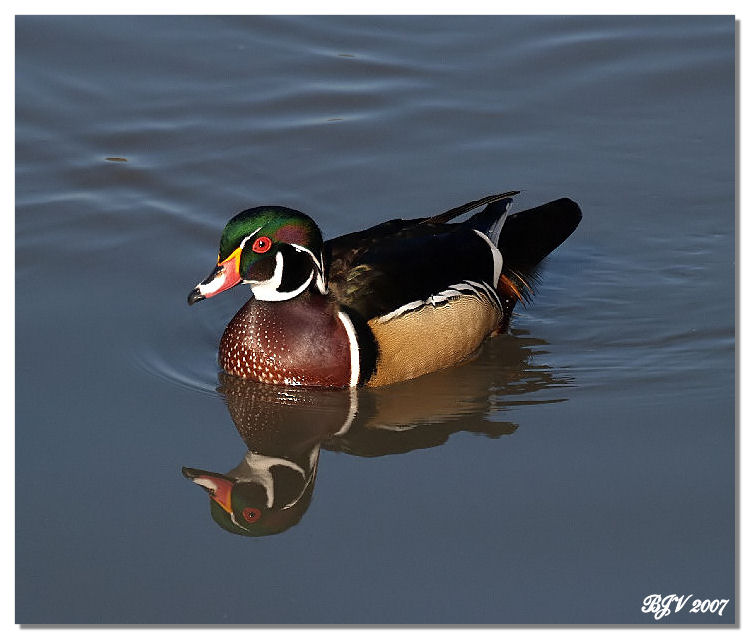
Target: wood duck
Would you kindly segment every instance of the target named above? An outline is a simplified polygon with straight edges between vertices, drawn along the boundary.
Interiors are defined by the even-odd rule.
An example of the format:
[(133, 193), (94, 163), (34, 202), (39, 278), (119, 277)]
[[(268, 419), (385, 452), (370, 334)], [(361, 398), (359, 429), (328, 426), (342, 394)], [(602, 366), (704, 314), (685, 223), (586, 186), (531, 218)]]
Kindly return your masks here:
[[(531, 297), (530, 281), (539, 262), (573, 233), (581, 218), (580, 207), (567, 197), (512, 216), (507, 211), (517, 190), (477, 200), (428, 218), (397, 219), (323, 242), (321, 231), (308, 215), (282, 206), (262, 206), (242, 211), (228, 222), (221, 236), (216, 268), (188, 296), (189, 305), (241, 284), (249, 284), (253, 295), (228, 324), (219, 345), (219, 364), (228, 374), (265, 383), (327, 387), (378, 386), (400, 382), (467, 361), (475, 354), (485, 339), (506, 331), (515, 303)], [(486, 207), (461, 223), (450, 221), (481, 206)]]

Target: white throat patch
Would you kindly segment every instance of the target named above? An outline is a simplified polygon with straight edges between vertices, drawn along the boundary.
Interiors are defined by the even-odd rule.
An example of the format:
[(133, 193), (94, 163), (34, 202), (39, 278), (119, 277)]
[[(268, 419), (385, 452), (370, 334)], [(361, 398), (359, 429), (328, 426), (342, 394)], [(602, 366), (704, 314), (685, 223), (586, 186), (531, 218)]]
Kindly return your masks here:
[(295, 297), (305, 290), (310, 284), (315, 274), (315, 269), (312, 269), (309, 276), (303, 284), (295, 290), (289, 291), (279, 291), (278, 289), (282, 282), (284, 258), (282, 252), (277, 252), (275, 258), (276, 263), (273, 275), (270, 279), (262, 281), (252, 280), (246, 281), (250, 285), (253, 293), (256, 298), (263, 301), (282, 301), (291, 299)]

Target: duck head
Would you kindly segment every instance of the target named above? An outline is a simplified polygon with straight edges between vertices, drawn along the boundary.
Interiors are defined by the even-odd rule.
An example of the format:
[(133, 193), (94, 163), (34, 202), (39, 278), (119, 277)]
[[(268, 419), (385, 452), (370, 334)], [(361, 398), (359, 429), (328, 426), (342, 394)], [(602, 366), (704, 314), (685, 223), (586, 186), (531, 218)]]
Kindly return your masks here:
[(280, 533), (299, 522), (310, 504), (316, 477), (320, 446), (316, 445), (303, 466), (284, 458), (271, 457), (249, 452), (239, 466), (226, 474), (193, 468), (183, 467), (182, 474), (209, 493), (211, 516), (218, 525), (232, 533), (245, 536), (263, 536)]
[(327, 292), (323, 263), (323, 242), (320, 230), (310, 217), (298, 211), (280, 206), (262, 206), (243, 211), (231, 219), (225, 227), (221, 237), (217, 264), (211, 274), (191, 291), (188, 297), (189, 304), (211, 297), (238, 284), (249, 284), (255, 298), (266, 301), (280, 301), (290, 299), (305, 291), (313, 283), (322, 294)]

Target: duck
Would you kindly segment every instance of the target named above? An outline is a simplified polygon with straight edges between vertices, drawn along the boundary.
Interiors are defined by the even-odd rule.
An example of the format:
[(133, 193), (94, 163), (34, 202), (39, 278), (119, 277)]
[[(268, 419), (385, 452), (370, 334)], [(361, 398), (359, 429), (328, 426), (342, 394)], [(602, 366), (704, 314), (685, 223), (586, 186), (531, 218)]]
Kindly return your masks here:
[[(211, 273), (188, 293), (189, 306), (241, 284), (247, 284), (252, 294), (226, 327), (219, 344), (218, 363), (227, 374), (267, 384), (332, 388), (385, 386), (415, 378), (474, 359), (486, 339), (507, 332), (515, 304), (531, 301), (540, 262), (571, 235), (583, 217), (578, 203), (565, 197), (519, 213), (508, 214), (517, 190), (487, 196), (429, 217), (390, 220), (325, 241), (317, 223), (306, 213), (280, 205), (258, 206), (241, 211), (227, 222), (220, 238), (217, 262)], [(479, 209), (462, 222), (455, 219)]]

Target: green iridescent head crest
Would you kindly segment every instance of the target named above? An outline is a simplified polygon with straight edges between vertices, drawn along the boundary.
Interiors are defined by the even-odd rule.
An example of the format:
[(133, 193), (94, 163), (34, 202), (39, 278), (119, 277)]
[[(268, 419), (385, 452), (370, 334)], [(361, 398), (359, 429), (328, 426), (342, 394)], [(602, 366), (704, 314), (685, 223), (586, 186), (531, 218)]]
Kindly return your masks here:
[(296, 210), (281, 206), (263, 206), (245, 210), (233, 217), (226, 225), (221, 237), (219, 249), (219, 261), (226, 260), (247, 238), (267, 236), (274, 243), (282, 243), (303, 247), (315, 253), (319, 253), (322, 247), (322, 234), (312, 218)]

